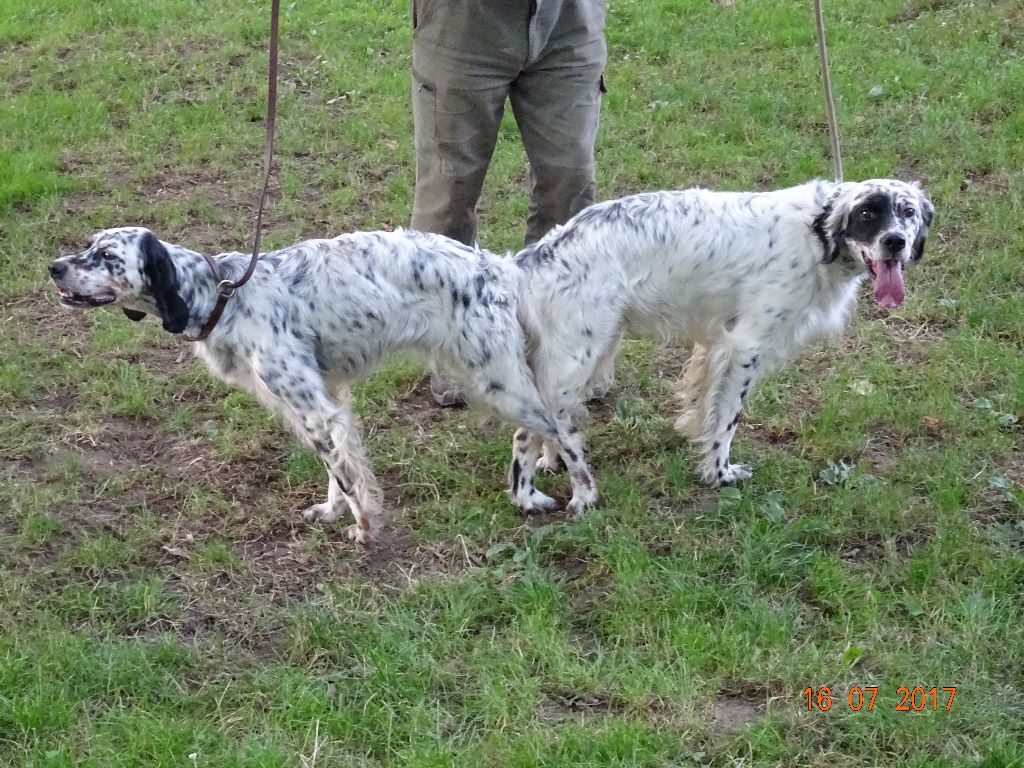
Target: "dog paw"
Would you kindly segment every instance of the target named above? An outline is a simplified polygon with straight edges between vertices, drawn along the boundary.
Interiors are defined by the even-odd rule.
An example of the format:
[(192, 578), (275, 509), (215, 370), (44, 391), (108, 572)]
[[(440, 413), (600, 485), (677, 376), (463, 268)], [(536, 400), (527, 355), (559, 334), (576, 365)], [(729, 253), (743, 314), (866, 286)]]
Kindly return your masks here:
[(359, 524), (352, 524), (347, 527), (345, 532), (348, 539), (353, 540), (360, 544), (366, 544), (374, 540), (375, 536), (371, 529), (364, 528)]
[(591, 385), (586, 395), (587, 402), (603, 401), (608, 395), (615, 383), (612, 379), (602, 381), (598, 382)]
[(750, 478), (753, 474), (753, 470), (751, 466), (746, 464), (730, 464), (724, 469), (716, 479), (718, 485), (731, 485)]
[(752, 466), (745, 464), (727, 464), (714, 467), (702, 466), (700, 473), (705, 483), (713, 487), (717, 487), (731, 485), (750, 478), (753, 473)]
[(302, 514), (304, 521), (312, 523), (316, 522), (325, 523), (330, 523), (337, 519), (339, 513), (334, 505), (325, 502), (311, 506), (305, 510)]
[(555, 473), (560, 471), (566, 467), (559, 454), (555, 453), (550, 454), (546, 452), (536, 461), (536, 470), (543, 471), (549, 473)]
[(596, 498), (573, 496), (566, 506), (566, 511), (571, 519), (579, 519), (588, 510), (592, 508), (596, 505)]
[(533, 491), (514, 500), (515, 505), (524, 513), (528, 515), (541, 514), (551, 511), (557, 506), (556, 500), (535, 489)]

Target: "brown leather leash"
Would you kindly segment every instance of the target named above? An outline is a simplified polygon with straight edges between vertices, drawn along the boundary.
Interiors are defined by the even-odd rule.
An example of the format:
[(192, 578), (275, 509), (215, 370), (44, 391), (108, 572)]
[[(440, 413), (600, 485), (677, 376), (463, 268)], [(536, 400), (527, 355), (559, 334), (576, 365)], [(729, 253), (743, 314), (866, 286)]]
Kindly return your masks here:
[(832, 156), (836, 181), (841, 183), (844, 179), (841, 149), (841, 142), (830, 78), (822, 4), (822, 0), (814, 0), (814, 6), (816, 22), (816, 34), (818, 46), (820, 72), (825, 98)]
[(266, 131), (264, 150), (264, 172), (262, 185), (258, 201), (253, 250), (250, 262), (243, 276), (237, 281), (221, 279), (216, 263), (210, 256), (204, 256), (218, 282), (217, 286), (218, 298), (213, 310), (196, 336), (182, 335), (184, 339), (191, 342), (201, 341), (207, 338), (214, 328), (222, 315), (228, 301), (237, 289), (244, 285), (253, 276), (259, 257), (263, 213), (268, 190), (271, 171), (276, 114), (278, 59), (279, 0), (272, 0), (269, 51), (268, 84)]

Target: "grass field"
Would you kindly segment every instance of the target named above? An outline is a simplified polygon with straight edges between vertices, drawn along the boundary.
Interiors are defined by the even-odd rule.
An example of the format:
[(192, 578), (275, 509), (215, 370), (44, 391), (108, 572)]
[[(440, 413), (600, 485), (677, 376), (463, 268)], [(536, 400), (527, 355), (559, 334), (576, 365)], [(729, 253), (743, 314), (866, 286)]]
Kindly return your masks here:
[[(0, 765), (29, 766), (967, 766), (1007, 768), (1024, 764), (1024, 281), (1024, 8), (1018, 0), (835, 0), (825, 3), (848, 177), (895, 176), (922, 180), (939, 210), (924, 262), (908, 275), (909, 302), (888, 315), (866, 297), (841, 345), (809, 355), (755, 389), (733, 455), (758, 466), (752, 481), (717, 493), (697, 484), (690, 449), (672, 432), (668, 380), (679, 371), (681, 352), (630, 341), (612, 395), (594, 410), (588, 436), (604, 504), (582, 521), (520, 518), (502, 496), (510, 429), (429, 406), (421, 368), (398, 361), (358, 389), (367, 442), (394, 516), (387, 541), (366, 551), (297, 515), (325, 491), (321, 466), (251, 399), (210, 380), (181, 340), (107, 310), (76, 314), (60, 309), (45, 275), (49, 260), (104, 226), (144, 223), (166, 240), (209, 251), (246, 249), (261, 161), (267, 10), (264, 2), (0, 0)], [(731, 9), (696, 0), (616, 0), (608, 13), (610, 58), (599, 151), (601, 197), (664, 187), (772, 188), (831, 174), (809, 2), (741, 0)], [(276, 174), (265, 243), (406, 224), (413, 176), (407, 2), (285, 3)], [(524, 230), (526, 170), (514, 123), (504, 126), (481, 208), (484, 245), (514, 249)], [(957, 687), (951, 710), (897, 711), (899, 687)], [(836, 700), (829, 712), (808, 711), (804, 689), (829, 686)], [(851, 711), (847, 691), (877, 686), (873, 710)]]

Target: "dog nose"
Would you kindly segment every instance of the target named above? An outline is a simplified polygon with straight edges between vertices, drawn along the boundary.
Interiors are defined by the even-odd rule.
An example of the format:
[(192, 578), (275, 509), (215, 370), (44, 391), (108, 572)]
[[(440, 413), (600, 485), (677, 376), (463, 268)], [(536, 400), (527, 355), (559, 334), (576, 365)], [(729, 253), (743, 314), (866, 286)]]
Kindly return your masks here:
[(891, 234), (886, 236), (882, 240), (882, 245), (888, 252), (894, 255), (901, 254), (906, 244), (906, 240), (902, 235), (896, 234)]
[(58, 279), (67, 272), (67, 264), (58, 260), (50, 264), (49, 273), (53, 279)]

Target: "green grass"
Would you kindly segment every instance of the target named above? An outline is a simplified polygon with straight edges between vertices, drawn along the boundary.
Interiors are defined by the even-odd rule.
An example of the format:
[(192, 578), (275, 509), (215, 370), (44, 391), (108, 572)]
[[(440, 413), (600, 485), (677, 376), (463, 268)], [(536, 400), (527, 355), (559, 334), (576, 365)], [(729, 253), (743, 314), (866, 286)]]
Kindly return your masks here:
[[(130, 324), (115, 310), (73, 314), (58, 309), (44, 272), (51, 257), (104, 226), (144, 223), (169, 240), (212, 251), (246, 247), (260, 169), (267, 10), (262, 3), (0, 1), (0, 583), (0, 766), (878, 766), (1020, 768), (1024, 762), (1024, 308), (1024, 110), (1024, 12), (1015, 1), (885, 0), (825, 4), (848, 178), (892, 175), (922, 180), (939, 209), (925, 261), (908, 278), (910, 301), (891, 315), (865, 301), (841, 344), (787, 367), (754, 391), (734, 453), (758, 468), (743, 488), (712, 492), (696, 483), (691, 452), (672, 432), (669, 387), (682, 355), (644, 342), (626, 343), (612, 396), (595, 410), (587, 433), (604, 503), (582, 521), (520, 519), (502, 495), (509, 429), (429, 407), (420, 368), (398, 360), (356, 391), (370, 452), (394, 516), (384, 544), (359, 551), (334, 528), (307, 527), (297, 513), (325, 491), (319, 463), (250, 398), (216, 383), (156, 323)], [(733, 9), (696, 1), (622, 0), (609, 7), (609, 67), (598, 152), (601, 196), (665, 187), (772, 188), (831, 174), (809, 3), (741, 0)], [(275, 182), (265, 240), (270, 247), (308, 236), (403, 225), (409, 220), (413, 171), (407, 3), (285, 3)], [(516, 248), (525, 229), (527, 175), (514, 124), (506, 122), (481, 204), (482, 240), (494, 250)], [(952, 711), (896, 712), (898, 686), (958, 687)], [(853, 686), (879, 686), (874, 711), (851, 712), (845, 694)], [(807, 712), (803, 690), (830, 686), (837, 700), (829, 712)]]

